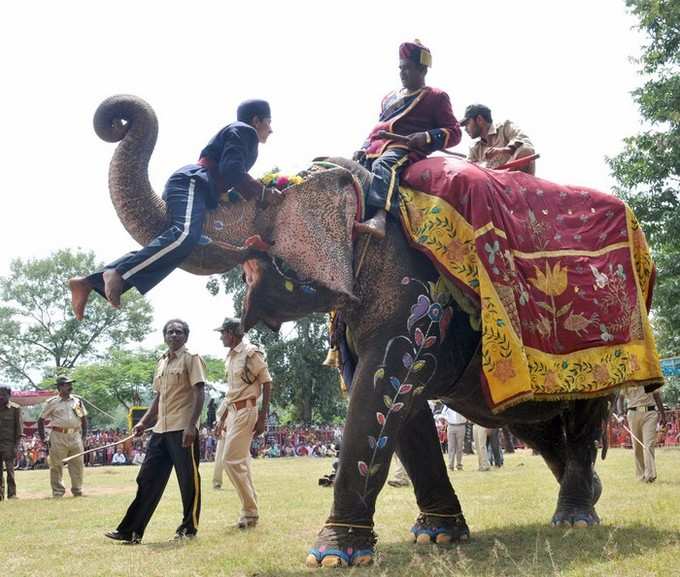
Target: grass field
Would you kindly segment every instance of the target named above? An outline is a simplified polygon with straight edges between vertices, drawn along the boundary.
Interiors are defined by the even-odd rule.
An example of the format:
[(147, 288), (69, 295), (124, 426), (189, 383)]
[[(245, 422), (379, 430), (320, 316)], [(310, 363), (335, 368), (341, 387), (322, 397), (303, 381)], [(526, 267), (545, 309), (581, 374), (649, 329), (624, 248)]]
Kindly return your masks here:
[[(238, 517), (238, 499), (226, 480), (227, 490), (215, 491), (211, 488), (212, 464), (202, 464), (203, 508), (198, 539), (185, 544), (168, 542), (181, 516), (179, 493), (173, 476), (140, 546), (127, 546), (105, 539), (101, 533), (116, 526), (134, 494), (136, 467), (86, 469), (85, 498), (50, 500), (48, 471), (17, 472), (19, 500), (0, 503), (0, 574), (4, 577), (175, 577), (222, 576), (237, 577), (288, 577), (329, 571), (304, 568), (306, 553), (329, 510), (333, 490), (317, 486), (318, 477), (329, 472), (330, 459), (297, 458), (253, 461), (261, 509), (261, 525), (245, 533), (231, 527)], [(471, 543), (447, 548), (413, 545), (408, 531), (418, 512), (411, 490), (386, 487), (379, 498), (375, 527), (379, 537), (377, 561), (373, 567), (344, 570), (344, 575), (404, 577), (488, 576), (565, 577), (600, 576), (613, 577), (680, 576), (680, 450), (657, 450), (659, 480), (652, 485), (635, 482), (632, 452), (622, 449), (610, 451), (606, 461), (597, 463), (605, 490), (598, 506), (603, 525), (589, 530), (552, 529), (547, 525), (554, 508), (557, 486), (541, 459), (523, 451), (506, 457), (505, 468), (485, 473), (476, 472), (475, 456), (465, 456), (464, 471), (451, 474), (472, 533)]]

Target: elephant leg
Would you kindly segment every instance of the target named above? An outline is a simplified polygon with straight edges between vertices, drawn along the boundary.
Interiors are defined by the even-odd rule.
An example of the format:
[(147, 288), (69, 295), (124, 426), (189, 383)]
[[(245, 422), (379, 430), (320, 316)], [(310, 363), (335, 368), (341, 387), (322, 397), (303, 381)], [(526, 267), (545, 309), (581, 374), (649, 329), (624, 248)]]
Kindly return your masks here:
[(541, 455), (559, 484), (566, 468), (566, 442), (562, 417), (556, 416), (548, 421), (528, 424), (513, 424), (509, 426), (511, 433), (521, 439), (526, 445), (535, 450)]
[[(374, 556), (377, 538), (373, 530), (373, 518), (376, 499), (386, 480), (394, 448), (412, 395), (399, 395), (380, 384), (374, 384), (374, 374), (379, 366), (379, 360), (370, 363), (361, 359), (353, 380), (352, 390), (337, 473), (334, 482), (334, 500), (330, 514), (307, 558), (306, 564), (311, 567), (321, 565), (330, 567), (338, 566), (371, 564)], [(390, 394), (390, 408), (386, 407), (384, 399)]]
[(552, 520), (552, 526), (563, 525), (577, 527), (588, 527), (601, 522), (593, 506), (601, 494), (601, 483), (594, 470), (594, 466), (597, 454), (596, 442), (601, 436), (603, 418), (607, 410), (607, 398), (583, 401), (576, 401), (564, 415), (566, 454), (565, 470), (560, 482), (560, 489), (556, 511)]
[(441, 544), (469, 540), (469, 531), (459, 501), (448, 477), (432, 413), (427, 403), (422, 401), (414, 409), (400, 430), (397, 452), (413, 484), (417, 503), (421, 512), (411, 530), (417, 543), (435, 542)]
[(573, 402), (563, 415), (547, 422), (534, 425), (513, 425), (512, 430), (530, 446), (539, 451), (558, 481), (560, 487), (557, 505), (551, 522), (553, 526), (589, 527), (600, 522), (594, 506), (601, 494), (602, 486), (598, 475), (594, 470), (596, 451), (595, 441), (600, 437), (602, 418), (606, 410), (607, 399), (590, 400)]

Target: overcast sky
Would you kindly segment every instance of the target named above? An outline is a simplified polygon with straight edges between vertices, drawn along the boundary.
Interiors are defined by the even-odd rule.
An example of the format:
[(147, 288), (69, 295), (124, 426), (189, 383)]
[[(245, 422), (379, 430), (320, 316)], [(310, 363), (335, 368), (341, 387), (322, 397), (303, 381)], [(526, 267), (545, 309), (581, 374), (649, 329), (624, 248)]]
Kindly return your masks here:
[[(548, 180), (609, 190), (612, 183), (604, 158), (620, 151), (623, 138), (640, 130), (639, 115), (629, 93), (641, 82), (630, 58), (638, 55), (642, 38), (632, 28), (636, 20), (626, 13), (623, 0), (465, 1), (280, 2), (68, 1), (5, 2), (0, 10), (1, 134), (3, 225), (0, 229), (0, 275), (6, 275), (12, 258), (43, 258), (58, 248), (91, 248), (101, 261), (109, 261), (136, 247), (118, 220), (108, 196), (106, 171), (115, 146), (99, 140), (92, 130), (92, 114), (103, 99), (116, 93), (131, 93), (146, 99), (158, 114), (160, 133), (150, 166), (150, 179), (159, 194), (172, 170), (195, 160), (201, 149), (221, 127), (234, 120), (237, 103), (246, 98), (265, 98), (271, 102), (274, 132), (250, 174), (258, 176), (275, 166), (294, 172), (319, 154), (350, 155), (362, 142), (375, 121), (381, 96), (398, 85), (398, 43), (418, 38), (433, 51), (433, 66), (426, 81), (449, 92), (457, 118), (473, 101), (488, 104), (497, 120), (512, 119), (529, 135), (541, 155), (536, 172)], [(225, 296), (213, 297), (203, 288), (207, 280), (178, 270), (147, 295), (155, 310), (154, 332), (144, 343), (153, 347), (161, 342), (160, 327), (169, 317), (182, 317), (191, 324), (190, 348), (195, 352), (220, 356), (224, 353), (217, 334), (211, 331), (232, 308)], [(465, 153), (470, 143), (465, 137), (457, 149)]]

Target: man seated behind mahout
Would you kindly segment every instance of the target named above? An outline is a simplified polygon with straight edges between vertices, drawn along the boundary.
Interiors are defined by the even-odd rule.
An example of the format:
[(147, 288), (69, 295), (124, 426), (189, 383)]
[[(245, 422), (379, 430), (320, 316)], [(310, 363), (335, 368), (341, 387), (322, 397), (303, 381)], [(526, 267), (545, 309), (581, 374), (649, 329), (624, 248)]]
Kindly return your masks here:
[[(482, 164), (488, 168), (496, 168), (510, 161), (533, 155), (535, 151), (533, 145), (527, 135), (515, 124), (509, 120), (494, 125), (490, 108), (482, 104), (472, 104), (467, 107), (461, 124), (472, 139), (478, 139), (470, 149), (468, 158), (472, 163)], [(531, 174), (535, 174), (535, 160), (518, 170)]]
[(387, 211), (398, 217), (399, 205), (398, 201), (399, 175), (408, 164), (423, 159), (432, 152), (454, 146), (460, 142), (462, 132), (453, 114), (449, 96), (442, 90), (425, 85), (425, 77), (431, 64), (431, 52), (417, 40), (413, 43), (402, 43), (399, 48), (399, 66), (402, 88), (391, 92), (383, 98), (379, 121), (360, 150), (355, 153), (353, 158), (361, 163), (374, 174), (366, 200), (367, 209), (373, 213), (372, 218), (355, 226), (357, 231), (383, 238), (385, 233), (385, 220)]
[(272, 197), (280, 194), (275, 189), (269, 189), (248, 174), (258, 157), (258, 143), (264, 144), (272, 132), (270, 106), (265, 100), (249, 100), (240, 104), (237, 110), (237, 120), (220, 130), (202, 151), (197, 163), (185, 166), (173, 173), (166, 184), (163, 197), (167, 204), (169, 216), (168, 228), (140, 250), (131, 252), (86, 277), (77, 277), (69, 280), (73, 309), (77, 319), (82, 320), (90, 292), (94, 290), (107, 299), (112, 306), (119, 308), (121, 295), (133, 286), (143, 295), (161, 281), (186, 259), (200, 239), (206, 212), (216, 208), (221, 195), (228, 192), (230, 200)]

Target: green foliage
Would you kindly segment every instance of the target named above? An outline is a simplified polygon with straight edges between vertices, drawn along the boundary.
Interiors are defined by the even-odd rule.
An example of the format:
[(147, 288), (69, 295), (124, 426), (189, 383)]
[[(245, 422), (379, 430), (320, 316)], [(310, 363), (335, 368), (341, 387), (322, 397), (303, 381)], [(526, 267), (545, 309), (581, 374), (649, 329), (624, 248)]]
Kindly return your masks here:
[(202, 356), (203, 360), (205, 361), (207, 373), (206, 376), (209, 383), (222, 382), (224, 378), (225, 368), (225, 364), (223, 359), (216, 358), (208, 356)]
[(144, 298), (134, 291), (130, 291), (123, 297), (123, 307), (119, 310), (114, 309), (103, 299), (93, 294), (88, 306), (86, 318), (79, 322), (73, 317), (67, 280), (97, 268), (93, 253), (60, 250), (45, 259), (14, 260), (11, 265), (9, 276), (0, 279), (0, 298), (3, 303), (0, 307), (0, 374), (16, 383), (36, 387), (35, 374), (41, 374), (45, 377), (66, 373), (75, 367), (78, 362), (95, 357), (108, 348), (142, 340), (151, 329), (152, 309)]
[(608, 161), (618, 184), (617, 193), (631, 205), (644, 229), (653, 251), (657, 267), (657, 283), (654, 302), (654, 319), (660, 350), (663, 356), (680, 355), (680, 302), (677, 297), (680, 286), (680, 172), (680, 3), (675, 0), (626, 0), (626, 4), (639, 21), (639, 29), (646, 35), (646, 43), (642, 48), (642, 54), (638, 61), (644, 83), (632, 94), (648, 127), (639, 134), (625, 139), (623, 152)]
[[(346, 401), (341, 395), (337, 370), (322, 366), (328, 346), (327, 316), (316, 313), (294, 323), (284, 325), (281, 336), (267, 328), (255, 327), (249, 334), (249, 339), (266, 351), (269, 369), (273, 379), (272, 401), (279, 416), (284, 421), (309, 424), (326, 424), (343, 421), (346, 413)], [(207, 288), (215, 296), (221, 289), (234, 299), (234, 308), (240, 315), (247, 286), (242, 282), (240, 269), (233, 269), (228, 273), (210, 280)]]

